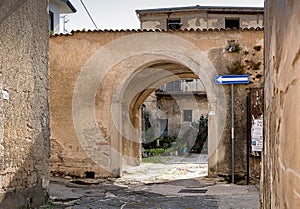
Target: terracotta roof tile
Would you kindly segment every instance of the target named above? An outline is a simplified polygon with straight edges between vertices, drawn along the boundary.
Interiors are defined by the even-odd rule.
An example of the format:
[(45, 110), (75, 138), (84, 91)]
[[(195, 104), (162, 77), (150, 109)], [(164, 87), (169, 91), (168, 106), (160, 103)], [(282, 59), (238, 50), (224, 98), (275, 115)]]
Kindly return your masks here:
[(134, 32), (138, 33), (145, 32), (210, 32), (215, 31), (213, 32), (226, 31), (262, 31), (265, 29), (262, 27), (258, 27), (256, 28), (252, 27), (250, 28), (231, 28), (233, 29), (227, 28), (217, 28), (199, 29), (200, 28), (194, 29), (195, 28), (187, 29), (188, 28), (177, 30), (155, 29), (126, 29), (114, 30), (110, 29), (98, 30), (78, 30), (72, 31), (69, 33), (63, 34), (63, 33), (51, 35), (51, 37), (64, 36), (68, 36), (72, 35), (76, 33), (113, 33), (126, 32), (130, 33)]

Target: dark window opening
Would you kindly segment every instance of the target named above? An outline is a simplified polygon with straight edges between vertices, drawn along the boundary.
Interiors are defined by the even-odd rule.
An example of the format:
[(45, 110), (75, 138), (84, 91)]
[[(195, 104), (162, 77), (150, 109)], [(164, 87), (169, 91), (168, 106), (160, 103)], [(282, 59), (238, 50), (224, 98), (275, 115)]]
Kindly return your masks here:
[(183, 121), (192, 122), (192, 110), (183, 110)]
[(181, 28), (182, 24), (180, 20), (181, 19), (167, 19), (167, 29), (170, 30), (179, 30)]
[(95, 177), (95, 172), (91, 172), (87, 171), (86, 173), (85, 171), (86, 178), (90, 178), (94, 179)]
[(234, 28), (238, 28), (236, 29), (240, 28), (240, 20), (238, 19), (232, 19), (228, 18), (228, 20), (226, 17), (225, 22), (225, 28), (232, 28), (230, 29)]
[(54, 16), (53, 12), (49, 11), (49, 31), (55, 32), (54, 31)]

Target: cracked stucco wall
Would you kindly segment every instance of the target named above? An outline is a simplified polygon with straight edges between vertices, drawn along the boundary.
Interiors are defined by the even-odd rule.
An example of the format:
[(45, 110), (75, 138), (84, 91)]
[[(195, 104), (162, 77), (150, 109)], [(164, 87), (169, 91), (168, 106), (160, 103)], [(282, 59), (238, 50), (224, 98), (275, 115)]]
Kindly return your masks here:
[(299, 16), (300, 10), (300, 2), (295, 0), (267, 0), (265, 8), (266, 12), (265, 55), (265, 118), (264, 122), (265, 126), (265, 135), (263, 163), (263, 178), (261, 190), (262, 198), (262, 208), (266, 208), (270, 209), (277, 208), (299, 208), (300, 202), (300, 133), (299, 131), (300, 121), (299, 117), (300, 113), (300, 101), (299, 97), (300, 93), (300, 48), (299, 44), (300, 30)]
[(49, 93), (48, 70), (48, 41), (49, 37), (48, 24), (47, 0), (30, 0), (24, 1), (6, 0), (4, 4), (2, 0), (0, 3), (0, 124), (0, 208), (36, 208), (44, 202), (48, 196), (49, 174), (50, 131), (49, 128), (49, 103), (48, 99)]
[(140, 19), (141, 23), (141, 29), (167, 29), (167, 18), (174, 19), (180, 18), (182, 25), (182, 29), (186, 28), (189, 29), (197, 29), (220, 28), (225, 28), (225, 18), (240, 18), (240, 27), (244, 28), (257, 27), (263, 27), (263, 18), (264, 18), (262, 14), (218, 14), (208, 13), (203, 11), (201, 12), (174, 12), (170, 14), (167, 13), (163, 14), (154, 13), (146, 14), (141, 15)]
[[(142, 61), (134, 56), (141, 56), (144, 63), (162, 62), (165, 57), (154, 54), (165, 48), (181, 58), (177, 48), (184, 48), (193, 46), (194, 54), (205, 54), (207, 59), (202, 60), (201, 64), (209, 61), (216, 71), (209, 82), (213, 82), (215, 74), (226, 74), (226, 66), (236, 60), (243, 60), (251, 79), (251, 84), (245, 86), (237, 84), (235, 101), (237, 110), (236, 115), (236, 175), (245, 176), (246, 170), (246, 99), (249, 88), (260, 87), (263, 80), (262, 73), (263, 65), (256, 71), (246, 64), (246, 60), (263, 61), (263, 47), (260, 51), (256, 51), (252, 48), (258, 45), (263, 46), (263, 30), (247, 30), (243, 31), (226, 31), (190, 32), (186, 31), (168, 32), (115, 32), (100, 32), (76, 32), (71, 35), (54, 36), (50, 38), (50, 78), (51, 88), (50, 95), (51, 131), (51, 171), (53, 175), (85, 177), (85, 172), (95, 172), (95, 178), (112, 175), (100, 167), (112, 165), (111, 161), (106, 160), (108, 155), (110, 160), (114, 160), (112, 156), (103, 149), (115, 141), (120, 145), (121, 143), (118, 139), (118, 135), (112, 135), (110, 130), (113, 129), (111, 107), (117, 87), (122, 84), (121, 80), (133, 75), (132, 71), (139, 69), (133, 63)], [(91, 92), (91, 88), (97, 89), (95, 101), (96, 117), (99, 127), (99, 142), (89, 145), (95, 149), (105, 152), (105, 159), (97, 165), (90, 156), (98, 152), (98, 150), (91, 151), (87, 148), (83, 148), (84, 142), (97, 137), (97, 129), (91, 129), (82, 134), (82, 140), (78, 135), (78, 131), (74, 126), (74, 111), (73, 106), (76, 83), (87, 62), (94, 57), (97, 52), (105, 49), (109, 49), (105, 55), (109, 56), (105, 60), (102, 55), (89, 69), (95, 69), (94, 75), (101, 74), (105, 78), (97, 83), (97, 87), (87, 88), (87, 93)], [(231, 171), (230, 115), (230, 105), (223, 104), (217, 108), (226, 111), (226, 127), (221, 137), (217, 152), (213, 153), (211, 174), (216, 176), (217, 174), (230, 175)], [(122, 154), (132, 156), (136, 160), (139, 156), (139, 144), (126, 145), (122, 143), (124, 150)], [(237, 40), (242, 48), (241, 53), (231, 53), (225, 50), (229, 40)], [(226, 96), (226, 101), (230, 102), (230, 86), (223, 85)], [(88, 113), (84, 100), (78, 108), (84, 112), (80, 120)], [(96, 79), (92, 79), (80, 86), (81, 93), (87, 85)], [(101, 68), (97, 67), (102, 63), (106, 64), (111, 62), (119, 63)], [(134, 58), (126, 59), (116, 53), (125, 54)], [(157, 75), (143, 80), (151, 83)], [(141, 95), (139, 101), (145, 100), (149, 96)], [(220, 87), (213, 84), (208, 91)], [(122, 64), (123, 60), (128, 60), (128, 64)], [(172, 44), (165, 44), (167, 39)], [(120, 41), (117, 47), (113, 44)], [(211, 128), (212, 133), (217, 131)], [(187, 61), (186, 65), (192, 63)], [(113, 54), (112, 50), (117, 50)], [(89, 123), (84, 121), (84, 125)], [(126, 47), (130, 47), (129, 51)]]

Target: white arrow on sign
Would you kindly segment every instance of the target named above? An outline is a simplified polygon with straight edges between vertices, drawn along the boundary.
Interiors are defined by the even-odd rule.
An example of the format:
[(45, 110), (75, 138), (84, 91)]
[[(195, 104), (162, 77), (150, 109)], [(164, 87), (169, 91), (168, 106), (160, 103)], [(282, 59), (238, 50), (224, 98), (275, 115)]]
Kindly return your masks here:
[(229, 77), (231, 78), (227, 77), (223, 77), (221, 75), (218, 79), (217, 77), (217, 81), (221, 83), (224, 82), (228, 82), (232, 81), (233, 82), (237, 82), (239, 81), (244, 82), (242, 81), (247, 82), (248, 80), (248, 78), (246, 77)]
[(222, 75), (218, 76), (220, 75), (215, 76), (215, 83), (218, 84), (248, 84), (249, 82), (249, 75), (245, 74), (241, 75)]

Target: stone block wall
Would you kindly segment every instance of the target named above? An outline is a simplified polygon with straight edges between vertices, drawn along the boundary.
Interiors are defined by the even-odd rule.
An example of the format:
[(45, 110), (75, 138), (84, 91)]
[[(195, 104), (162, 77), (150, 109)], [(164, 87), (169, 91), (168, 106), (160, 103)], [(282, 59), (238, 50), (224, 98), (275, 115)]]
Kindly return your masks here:
[(50, 136), (49, 123), (49, 93), (48, 70), (48, 40), (49, 36), (48, 25), (48, 13), (47, 9), (48, 1), (44, 0), (35, 0), (21, 1), (8, 0), (0, 2), (0, 125), (0, 208), (6, 209), (21, 208), (36, 208), (48, 199), (49, 171)]
[(279, 208), (290, 209), (299, 208), (300, 202), (300, 133), (299, 131), (300, 121), (299, 117), (300, 113), (300, 102), (299, 98), (300, 92), (300, 49), (299, 45), (300, 29), (299, 15), (300, 11), (300, 2), (296, 0), (267, 0), (265, 3), (266, 17), (265, 21), (266, 25), (265, 32), (265, 108), (264, 128), (265, 134), (263, 161), (263, 180), (261, 185), (262, 203), (262, 208), (268, 209)]

